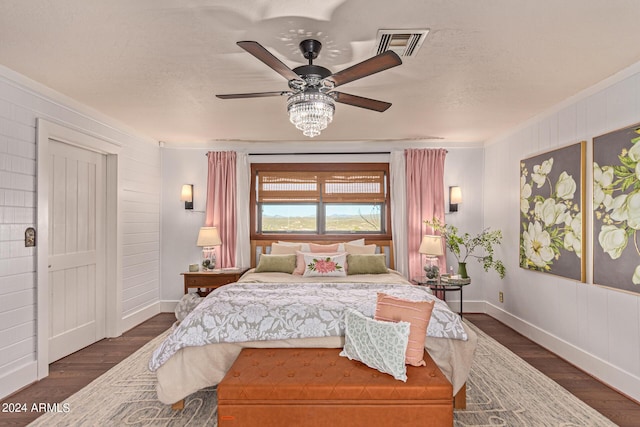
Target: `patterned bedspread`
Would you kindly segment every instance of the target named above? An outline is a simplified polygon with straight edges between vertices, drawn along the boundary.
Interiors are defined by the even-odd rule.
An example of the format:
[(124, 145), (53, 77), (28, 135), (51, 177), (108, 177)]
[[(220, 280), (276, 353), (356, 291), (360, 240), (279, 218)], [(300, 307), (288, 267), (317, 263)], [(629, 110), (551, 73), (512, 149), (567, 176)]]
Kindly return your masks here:
[(423, 287), (401, 284), (339, 283), (238, 283), (216, 289), (185, 318), (156, 350), (149, 363), (149, 369), (154, 372), (181, 348), (226, 342), (237, 342), (334, 336), (344, 336), (344, 313), (346, 308), (352, 308), (372, 317), (375, 311), (377, 293), (382, 292), (398, 297), (417, 301), (432, 300), (436, 301), (426, 336), (468, 340), (459, 316), (451, 311), (445, 303), (435, 297)]

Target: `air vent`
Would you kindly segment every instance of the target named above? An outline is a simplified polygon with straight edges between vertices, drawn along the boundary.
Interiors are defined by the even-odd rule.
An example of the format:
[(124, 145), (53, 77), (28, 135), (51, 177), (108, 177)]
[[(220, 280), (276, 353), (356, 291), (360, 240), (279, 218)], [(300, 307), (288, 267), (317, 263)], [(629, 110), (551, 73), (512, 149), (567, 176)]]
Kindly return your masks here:
[(408, 57), (415, 56), (421, 46), (429, 31), (429, 29), (414, 30), (408, 30), (378, 30), (376, 41), (376, 54), (380, 54), (390, 49), (402, 57)]

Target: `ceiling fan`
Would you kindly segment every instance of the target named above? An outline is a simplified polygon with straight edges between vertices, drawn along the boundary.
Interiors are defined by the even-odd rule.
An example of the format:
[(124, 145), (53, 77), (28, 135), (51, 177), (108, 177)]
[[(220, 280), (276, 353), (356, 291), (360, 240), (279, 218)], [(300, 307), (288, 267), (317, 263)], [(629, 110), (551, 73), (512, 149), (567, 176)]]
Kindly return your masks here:
[(400, 57), (394, 52), (390, 50), (333, 74), (327, 68), (313, 64), (323, 46), (319, 41), (312, 39), (305, 39), (298, 45), (308, 64), (291, 69), (256, 41), (244, 41), (236, 42), (239, 46), (287, 79), (290, 91), (276, 91), (268, 92), (215, 95), (222, 99), (235, 99), (280, 96), (288, 96), (287, 108), (291, 122), (307, 136), (312, 137), (317, 136), (332, 120), (335, 109), (334, 101), (358, 107), (381, 112), (385, 111), (390, 107), (391, 103), (335, 91), (336, 87), (402, 64)]

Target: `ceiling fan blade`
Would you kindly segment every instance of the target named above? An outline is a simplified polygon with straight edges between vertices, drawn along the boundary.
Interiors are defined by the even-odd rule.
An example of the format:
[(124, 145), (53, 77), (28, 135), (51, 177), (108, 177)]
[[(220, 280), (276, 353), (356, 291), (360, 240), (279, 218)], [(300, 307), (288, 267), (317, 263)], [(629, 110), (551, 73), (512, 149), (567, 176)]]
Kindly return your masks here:
[(380, 112), (386, 111), (392, 104), (387, 102), (372, 99), (340, 92), (334, 91), (329, 93), (334, 97), (335, 101), (341, 103), (363, 108)]
[(254, 41), (240, 41), (236, 44), (277, 72), (288, 80), (295, 80), (300, 78), (297, 74), (260, 44)]
[(324, 79), (334, 83), (334, 87), (336, 87), (344, 84), (379, 72), (402, 64), (402, 61), (398, 55), (392, 51), (387, 51), (382, 53), (334, 74)]
[(284, 96), (291, 95), (293, 92), (283, 91), (274, 91), (272, 92), (249, 93), (237, 94), (220, 94), (216, 95), (217, 98), (224, 99), (231, 99), (252, 98), (264, 97), (279, 96)]

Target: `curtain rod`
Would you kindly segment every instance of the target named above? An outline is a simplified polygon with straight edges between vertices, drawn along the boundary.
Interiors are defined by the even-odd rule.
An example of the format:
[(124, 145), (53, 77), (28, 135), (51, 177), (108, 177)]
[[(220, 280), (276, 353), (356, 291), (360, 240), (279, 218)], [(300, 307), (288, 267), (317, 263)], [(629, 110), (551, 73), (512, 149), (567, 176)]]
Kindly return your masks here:
[[(296, 156), (301, 155), (358, 155), (369, 154), (380, 155), (382, 154), (387, 155), (392, 153), (389, 151), (378, 151), (376, 152), (312, 152), (290, 153), (248, 153), (249, 156), (265, 156), (288, 155), (292, 155)], [(444, 151), (448, 154), (448, 149)], [(205, 156), (208, 156), (208, 153), (205, 153)]]
[[(291, 153), (248, 153), (248, 155), (253, 156), (265, 156), (286, 155), (295, 155), (293, 156), (302, 155), (351, 155), (374, 154), (390, 154), (390, 152), (385, 152), (313, 152)], [(208, 156), (208, 153), (205, 153), (205, 156)]]
[(310, 152), (304, 153), (306, 152), (298, 153), (249, 153), (249, 155), (261, 155), (265, 156), (278, 155), (296, 155), (294, 156), (301, 155), (351, 155), (374, 154), (390, 154), (390, 151), (380, 151), (378, 152)]

